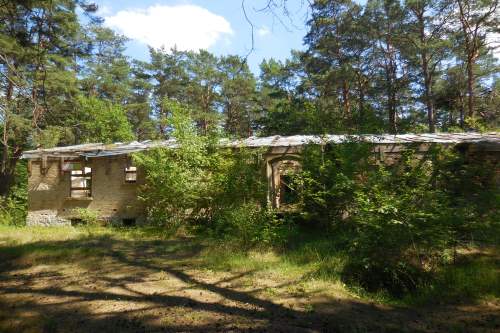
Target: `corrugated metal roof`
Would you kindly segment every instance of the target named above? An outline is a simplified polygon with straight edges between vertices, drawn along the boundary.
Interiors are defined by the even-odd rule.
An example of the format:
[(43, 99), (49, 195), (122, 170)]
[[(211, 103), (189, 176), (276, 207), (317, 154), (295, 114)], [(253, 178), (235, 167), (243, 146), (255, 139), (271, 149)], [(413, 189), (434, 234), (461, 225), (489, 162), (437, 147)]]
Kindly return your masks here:
[(395, 135), (389, 134), (373, 135), (369, 134), (363, 135), (335, 135), (313, 136), (307, 135), (285, 136), (257, 137), (251, 137), (246, 139), (234, 141), (229, 144), (231, 146), (260, 147), (265, 146), (273, 147), (288, 146), (298, 146), (308, 144), (340, 143), (356, 141), (384, 144), (400, 144), (416, 142), (417, 143), (451, 143), (474, 142), (484, 141), (498, 143), (500, 144), (500, 133), (493, 132), (491, 133), (444, 133), (422, 134), (405, 134)]
[[(369, 134), (363, 135), (322, 135), (324, 136), (310, 135), (280, 136), (258, 137), (251, 137), (244, 139), (231, 141), (227, 139), (221, 140), (220, 145), (223, 147), (286, 147), (299, 146), (311, 144), (342, 143), (356, 141), (383, 144), (431, 143), (453, 144), (462, 143), (471, 143), (486, 142), (500, 145), (500, 132), (482, 133), (469, 132), (471, 133), (447, 133), (405, 134), (395, 135), (389, 134), (373, 135)], [(177, 145), (175, 139), (160, 141), (148, 141), (138, 142), (105, 144), (101, 143), (93, 143), (45, 149), (32, 150), (24, 152), (23, 157), (27, 159), (43, 156), (58, 157), (76, 157), (80, 156), (89, 157), (94, 157), (122, 155), (154, 148), (159, 147), (175, 148)]]

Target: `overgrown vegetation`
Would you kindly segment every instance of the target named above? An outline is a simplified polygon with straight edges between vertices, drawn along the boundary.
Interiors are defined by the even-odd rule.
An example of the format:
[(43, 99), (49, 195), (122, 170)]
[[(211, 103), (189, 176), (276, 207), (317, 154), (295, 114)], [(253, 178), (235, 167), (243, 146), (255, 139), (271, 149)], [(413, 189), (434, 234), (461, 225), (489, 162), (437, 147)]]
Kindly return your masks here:
[(135, 155), (135, 162), (146, 172), (146, 183), (141, 189), (140, 197), (147, 205), (148, 217), (153, 224), (176, 228), (187, 224), (194, 231), (220, 239), (231, 240), (238, 240), (239, 245), (246, 247), (264, 243), (274, 243), (283, 238), (281, 234), (282, 224), (266, 206), (266, 195), (267, 183), (262, 172), (263, 163), (261, 153), (243, 148), (218, 148), (219, 138), (216, 132), (209, 136), (198, 135), (187, 110), (176, 103), (171, 103), (172, 116), (168, 125), (179, 146), (174, 149), (157, 149)]
[[(136, 159), (146, 173), (146, 184), (142, 189), (141, 198), (146, 202), (151, 219), (155, 224), (178, 228), (182, 226), (190, 232), (208, 237), (225, 252), (237, 251), (241, 255), (254, 249), (279, 251), (288, 260), (305, 264), (309, 261), (318, 264), (318, 276), (340, 279), (348, 285), (374, 293), (386, 293), (392, 296), (403, 297), (451, 279), (450, 274), (463, 272), (452, 268), (457, 259), (456, 250), (472, 244), (497, 244), (499, 235), (498, 206), (500, 195), (495, 180), (495, 168), (485, 159), (479, 164), (467, 159), (455, 148), (433, 146), (423, 154), (416, 146), (402, 152), (397, 160), (391, 161), (379, 155), (371, 144), (351, 142), (323, 147), (314, 145), (306, 147), (302, 156), (302, 171), (293, 176), (292, 186), (300, 203), (299, 212), (282, 215), (270, 210), (265, 201), (266, 189), (260, 152), (243, 149), (228, 150), (216, 149), (208, 137), (198, 135), (184, 109), (176, 104), (170, 126), (173, 134), (179, 141), (179, 147), (171, 150), (161, 149), (139, 154)], [(298, 234), (322, 233), (323, 237), (316, 238), (317, 244), (309, 243), (305, 246)]]
[(25, 223), (27, 211), (27, 168), (25, 162), (19, 162), (15, 171), (15, 181), (8, 196), (0, 196), (0, 225), (24, 225)]
[(496, 170), (484, 160), (479, 166), (472, 161), (465, 162), (462, 155), (451, 149), (433, 147), (423, 156), (412, 150), (403, 152), (400, 160), (391, 165), (380, 163), (371, 146), (358, 143), (349, 143), (322, 150), (318, 147), (309, 147), (304, 156), (304, 171), (297, 179), (303, 184), (304, 216), (308, 224), (320, 224), (322, 228), (330, 231), (334, 239), (343, 234), (343, 245), (348, 259), (342, 273), (343, 280), (351, 284), (357, 284), (371, 292), (385, 290), (394, 295), (403, 295), (429, 283), (437, 271), (454, 260), (449, 251), (474, 241), (493, 243), (497, 242), (499, 233), (498, 208), (499, 191), (494, 179)]
[[(267, 182), (265, 178), (262, 151), (239, 147), (223, 148), (215, 146), (221, 137), (213, 130), (210, 135), (199, 135), (187, 109), (177, 103), (170, 103), (171, 116), (165, 123), (179, 144), (175, 149), (157, 149), (134, 155), (135, 162), (145, 173), (146, 183), (140, 188), (140, 198), (146, 203), (149, 224), (169, 236), (180, 229), (201, 239), (211, 240), (207, 263), (215, 268), (241, 264), (252, 265), (251, 254), (273, 252), (279, 255), (280, 265), (300, 271), (309, 278), (342, 281), (352, 289), (377, 295), (381, 293), (410, 302), (424, 302), (434, 298), (455, 300), (460, 296), (473, 298), (483, 294), (498, 295), (495, 286), (495, 261), (463, 261), (458, 251), (497, 244), (500, 233), (498, 216), (499, 190), (495, 182), (495, 167), (486, 159), (480, 159), (481, 165), (465, 158), (456, 148), (432, 147), (422, 156), (417, 146), (405, 151), (392, 163), (383, 163), (371, 144), (355, 142), (324, 146), (306, 146), (302, 155), (302, 170), (293, 176), (291, 185), (299, 202), (297, 212), (284, 214), (270, 210), (266, 201)], [(2, 224), (15, 224), (24, 220), (25, 197), (20, 185), (19, 195), (8, 198), (11, 209), (2, 211)], [(99, 223), (97, 213), (83, 209), (78, 212), (84, 226), (89, 231)]]
[(98, 212), (85, 208), (75, 208), (73, 211), (75, 215), (80, 220), (80, 224), (86, 226), (96, 226), (100, 224), (100, 222)]

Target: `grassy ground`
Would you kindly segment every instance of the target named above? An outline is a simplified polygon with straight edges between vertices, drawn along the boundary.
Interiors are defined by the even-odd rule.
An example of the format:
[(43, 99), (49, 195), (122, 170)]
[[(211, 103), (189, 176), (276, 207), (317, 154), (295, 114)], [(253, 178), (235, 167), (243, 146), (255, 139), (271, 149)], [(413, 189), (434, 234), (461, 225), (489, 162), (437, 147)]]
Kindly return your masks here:
[[(258, 331), (305, 332), (414, 332), (492, 332), (500, 330), (500, 314), (498, 255), (492, 250), (466, 253), (476, 259), (453, 268), (455, 272), (444, 272), (439, 284), (403, 302), (381, 302), (372, 297), (362, 297), (342, 284), (337, 275), (343, 262), (342, 255), (328, 252), (328, 243), (304, 241), (294, 249), (283, 253), (264, 251), (244, 254), (231, 247), (211, 245), (199, 238), (162, 235), (158, 230), (144, 229), (119, 230), (92, 228), (20, 228), (0, 226), (0, 332), (88, 332), (111, 331), (119, 332), (196, 331), (201, 332)], [(429, 305), (427, 301), (436, 297), (449, 303)]]

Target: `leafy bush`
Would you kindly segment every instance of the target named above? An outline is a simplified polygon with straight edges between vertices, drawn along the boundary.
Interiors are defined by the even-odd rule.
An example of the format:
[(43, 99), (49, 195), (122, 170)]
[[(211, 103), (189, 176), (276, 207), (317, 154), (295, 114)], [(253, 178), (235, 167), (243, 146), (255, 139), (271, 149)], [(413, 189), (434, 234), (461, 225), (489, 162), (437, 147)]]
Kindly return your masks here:
[(130, 141), (134, 139), (132, 128), (125, 111), (120, 105), (116, 104), (93, 97), (87, 97), (79, 96), (78, 101), (79, 106), (83, 119), (79, 119), (82, 127), (82, 136), (80, 139), (85, 142), (100, 142), (109, 143), (121, 141)]
[(287, 233), (282, 220), (277, 219), (274, 212), (267, 210), (266, 199), (267, 183), (262, 171), (263, 163), (260, 151), (241, 148), (222, 149), (218, 145), (219, 139), (217, 135), (199, 136), (189, 116), (189, 111), (176, 103), (170, 103), (169, 108), (172, 112), (169, 125), (178, 145), (175, 149), (157, 149), (135, 155), (135, 161), (145, 170), (146, 182), (140, 192), (140, 198), (145, 202), (150, 223), (166, 226), (174, 229), (182, 225), (193, 225), (197, 231), (216, 239), (226, 242), (236, 243), (245, 248), (258, 245), (281, 244)]
[(75, 208), (73, 211), (79, 219), (81, 219), (82, 224), (86, 226), (95, 226), (100, 225), (102, 221), (99, 218), (99, 213), (95, 211), (90, 209), (84, 208)]
[(343, 279), (350, 284), (357, 284), (369, 291), (388, 290), (391, 294), (400, 296), (420, 286), (428, 283), (439, 267), (446, 263), (446, 249), (455, 246), (464, 239), (498, 227), (495, 218), (498, 194), (498, 188), (494, 186), (492, 168), (465, 163), (459, 153), (445, 149), (432, 148), (426, 156), (419, 156), (411, 149), (402, 154), (400, 161), (390, 166), (379, 163), (373, 154), (370, 145), (353, 143), (330, 147), (322, 152), (317, 146), (308, 148), (304, 156), (304, 170), (300, 177), (304, 187), (304, 216), (312, 222), (320, 221), (323, 226), (330, 227), (340, 225), (351, 232), (350, 241), (346, 244), (349, 256), (342, 274)]
[(240, 248), (247, 249), (254, 247), (277, 246), (283, 245), (293, 230), (290, 225), (285, 223), (285, 220), (277, 218), (275, 213), (252, 203), (244, 203), (238, 206), (233, 206), (218, 211), (209, 225), (205, 226), (205, 230), (212, 239), (217, 239), (231, 243), (236, 243)]
[(24, 225), (26, 217), (26, 208), (16, 200), (11, 197), (3, 198), (0, 197), (0, 224), (7, 225)]
[(25, 225), (27, 210), (27, 172), (26, 161), (19, 161), (16, 166), (15, 173), (15, 182), (11, 188), (9, 195), (6, 197), (0, 197), (0, 224), (7, 225), (14, 225), (18, 226)]
[(263, 173), (264, 164), (262, 158), (262, 151), (258, 150), (252, 150), (245, 148), (237, 148), (239, 149), (218, 150), (217, 154), (217, 159), (212, 172), (214, 183), (214, 188), (218, 190), (214, 195), (213, 205), (215, 210), (220, 209), (226, 209), (236, 204), (236, 206), (247, 203), (253, 203), (258, 206), (266, 206), (266, 201), (267, 181)]
[(207, 213), (207, 202), (212, 198), (212, 172), (214, 163), (217, 159), (217, 155), (213, 148), (212, 140), (208, 137), (197, 136), (196, 129), (188, 115), (188, 111), (174, 102), (169, 106), (172, 111), (171, 123), (172, 135), (177, 139), (178, 147), (174, 149), (165, 149), (159, 148), (143, 153), (139, 153), (134, 156), (136, 163), (144, 169), (146, 174), (146, 183), (141, 189), (139, 197), (145, 202), (150, 222), (159, 225), (174, 225), (187, 219), (200, 218)]

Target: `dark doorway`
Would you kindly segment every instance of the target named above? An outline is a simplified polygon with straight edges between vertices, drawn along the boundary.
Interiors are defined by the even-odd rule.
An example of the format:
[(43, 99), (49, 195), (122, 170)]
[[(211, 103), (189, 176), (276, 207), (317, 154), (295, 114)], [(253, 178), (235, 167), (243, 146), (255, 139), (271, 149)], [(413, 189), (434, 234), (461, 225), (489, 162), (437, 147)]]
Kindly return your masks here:
[(83, 220), (80, 218), (73, 218), (69, 221), (71, 222), (71, 226), (76, 226), (81, 225), (83, 224)]
[(132, 227), (136, 226), (136, 219), (134, 218), (124, 218), (122, 221), (123, 226), (126, 227)]
[(282, 174), (280, 177), (280, 205), (289, 205), (296, 204), (299, 200), (299, 196), (296, 189), (294, 188), (293, 181), (294, 183), (293, 175), (289, 174)]

